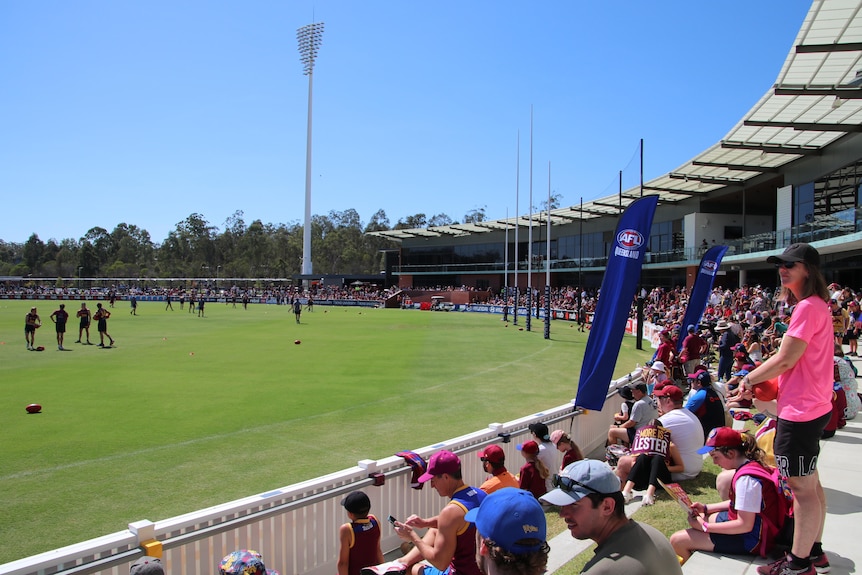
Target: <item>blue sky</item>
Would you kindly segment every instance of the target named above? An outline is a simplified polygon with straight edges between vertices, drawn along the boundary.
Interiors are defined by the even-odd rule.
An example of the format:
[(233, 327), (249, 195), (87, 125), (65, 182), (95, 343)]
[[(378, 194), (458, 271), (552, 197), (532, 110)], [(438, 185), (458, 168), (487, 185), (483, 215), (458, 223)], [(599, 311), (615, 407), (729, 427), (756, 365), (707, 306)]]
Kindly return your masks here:
[(626, 169), (626, 184), (638, 181), (634, 159), (640, 138), (645, 140), (645, 179), (671, 171), (722, 138), (774, 82), (811, 3), (805, 0), (644, 1), (382, 1), (372, 0), (128, 1), (6, 0), (0, 3), (0, 189), (3, 211), (0, 239), (22, 243), (34, 232), (43, 240), (81, 237), (94, 225), (111, 230), (122, 221), (148, 230), (157, 244), (190, 213), (200, 213), (218, 229), (238, 209), (249, 222), (289, 223), (303, 220), (308, 82), (298, 58), (296, 29), (315, 20), (326, 24), (314, 75), (312, 214), (356, 208), (364, 224), (377, 209), (384, 209), (392, 224), (406, 215), (445, 213), (457, 221), (472, 209), (484, 207), (489, 219), (515, 215), (517, 137), (520, 130), (520, 213), (526, 213), (530, 181), (530, 110), (533, 106), (533, 204), (547, 197), (549, 161), (552, 187), (565, 206), (615, 193), (619, 170)]

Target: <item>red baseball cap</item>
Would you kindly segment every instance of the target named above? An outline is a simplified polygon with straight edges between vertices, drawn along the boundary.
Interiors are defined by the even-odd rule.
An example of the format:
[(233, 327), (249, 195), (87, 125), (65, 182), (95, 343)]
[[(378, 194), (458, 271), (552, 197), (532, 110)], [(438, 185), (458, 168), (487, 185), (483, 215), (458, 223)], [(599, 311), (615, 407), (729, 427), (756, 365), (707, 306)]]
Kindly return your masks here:
[(487, 461), (493, 463), (503, 463), (505, 459), (505, 452), (497, 445), (489, 445), (479, 452), (478, 456), (484, 461)]
[(539, 447), (537, 442), (531, 440), (524, 443), (518, 446), (518, 449), (525, 453), (534, 455), (539, 453)]
[(674, 385), (667, 385), (659, 390), (654, 392), (655, 397), (670, 397), (674, 402), (678, 402), (682, 401), (683, 397), (683, 393), (681, 389)]
[(728, 447), (741, 447), (743, 444), (743, 439), (741, 433), (729, 427), (719, 427), (711, 430), (707, 439), (705, 446), (699, 449), (697, 453), (704, 454), (710, 452), (715, 448)]

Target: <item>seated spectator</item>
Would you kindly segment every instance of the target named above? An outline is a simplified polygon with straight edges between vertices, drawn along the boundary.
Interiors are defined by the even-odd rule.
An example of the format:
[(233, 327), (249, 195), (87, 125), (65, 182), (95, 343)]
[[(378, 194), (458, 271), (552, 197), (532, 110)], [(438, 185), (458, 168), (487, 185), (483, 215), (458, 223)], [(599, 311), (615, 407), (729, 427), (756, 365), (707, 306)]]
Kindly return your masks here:
[(484, 575), (543, 575), (546, 570), (549, 551), (549, 547), (546, 541), (546, 520), (542, 506), (528, 491), (512, 488), (505, 488), (497, 491), (485, 499), (479, 507), (471, 509), (465, 516), (465, 520), (475, 524), (480, 538), (479, 565)]
[(657, 416), (657, 411), (650, 398), (647, 394), (647, 385), (642, 382), (635, 385), (632, 389), (632, 394), (635, 400), (629, 419), (618, 426), (613, 426), (609, 429), (608, 436), (608, 444), (614, 444), (619, 441), (626, 445), (630, 445), (638, 428), (645, 426), (653, 419)]
[(571, 463), (584, 459), (583, 455), (580, 449), (568, 434), (561, 430), (555, 430), (550, 437), (552, 442), (563, 455), (563, 459), (560, 468), (561, 470)]
[(642, 500), (642, 505), (653, 505), (655, 501), (655, 492), (659, 485), (659, 480), (668, 483), (672, 482), (671, 472), (683, 472), (684, 466), (678, 450), (671, 440), (671, 433), (661, 425), (658, 420), (654, 420), (650, 425), (644, 427), (639, 430), (632, 445), (631, 457), (634, 457), (634, 462), (626, 478), (622, 493), (626, 502), (631, 501), (634, 497), (632, 489), (647, 490)]
[(839, 381), (834, 382), (832, 402), (832, 411), (830, 419), (826, 425), (821, 435), (821, 439), (827, 439), (833, 437), (838, 429), (843, 429), (846, 425), (846, 421), (844, 418), (844, 413), (847, 406), (846, 397)]
[(603, 462), (586, 459), (567, 466), (561, 474), (555, 477), (556, 489), (543, 496), (542, 501), (560, 507), (560, 517), (565, 520), (572, 537), (579, 540), (592, 539), (597, 545), (594, 555), (581, 570), (581, 574), (608, 575), (639, 574), (682, 575), (680, 565), (667, 538), (659, 531), (650, 525), (630, 520), (627, 516), (618, 478), (610, 467)]
[(140, 558), (131, 565), (130, 570), (130, 575), (165, 575), (165, 571), (160, 558), (149, 556), (145, 556)]
[(481, 490), (488, 494), (506, 487), (518, 487), (519, 483), (516, 477), (507, 470), (505, 466), (505, 454), (502, 448), (497, 445), (489, 445), (479, 452), (479, 457), (482, 463), (483, 470), (491, 475), (480, 487)]
[(546, 479), (552, 475), (546, 466), (539, 458), (539, 447), (537, 443), (531, 440), (524, 443), (518, 447), (522, 454), (525, 460), (525, 464), (521, 468), (519, 474), (519, 487), (533, 494), (537, 499), (547, 492), (546, 485)]
[[(429, 460), (426, 472), (419, 477), (419, 482), (429, 482), (441, 497), (450, 498), (439, 513), (429, 518), (422, 518), (414, 514), (409, 516), (404, 522), (396, 521), (393, 527), (400, 538), (414, 545), (412, 549), (399, 560), (409, 571), (410, 575), (420, 575), (444, 572), (449, 569), (461, 575), (481, 575), (476, 560), (476, 543), (475, 526), (463, 520), (466, 512), (479, 505), (487, 495), (479, 489), (464, 483), (460, 459), (452, 451), (442, 450), (433, 454)], [(421, 538), (414, 529), (427, 529)]]
[(692, 503), (692, 513), (688, 518), (691, 528), (674, 533), (669, 540), (677, 554), (683, 561), (688, 559), (695, 549), (725, 554), (759, 554), (765, 556), (772, 549), (774, 533), (768, 533), (769, 523), (781, 527), (784, 520), (783, 507), (778, 497), (783, 497), (770, 481), (756, 474), (755, 466), (766, 476), (772, 471), (763, 464), (763, 453), (756, 445), (754, 438), (746, 433), (741, 433), (728, 427), (721, 427), (714, 430), (702, 451), (709, 452), (714, 462), (723, 469), (735, 471), (729, 499), (716, 504)]
[(660, 361), (655, 361), (650, 368), (650, 370), (646, 380), (648, 394), (652, 393), (655, 386), (669, 381), (667, 373), (667, 369), (664, 363)]
[(692, 383), (692, 390), (685, 408), (695, 414), (699, 419), (704, 430), (704, 441), (712, 429), (723, 426), (725, 422), (725, 409), (720, 396), (712, 386), (711, 377), (708, 371), (702, 370), (688, 376)]
[(842, 346), (836, 344), (834, 361), (838, 372), (838, 380), (846, 397), (846, 407), (844, 413), (844, 420), (850, 420), (854, 419), (862, 407), (862, 403), (858, 394), (858, 385), (853, 365), (844, 355)]
[(624, 386), (618, 389), (618, 393), (624, 400), (621, 404), (620, 411), (614, 414), (613, 418), (615, 425), (620, 425), (629, 419), (632, 407), (634, 403), (634, 398), (632, 392), (632, 388), (628, 386)]

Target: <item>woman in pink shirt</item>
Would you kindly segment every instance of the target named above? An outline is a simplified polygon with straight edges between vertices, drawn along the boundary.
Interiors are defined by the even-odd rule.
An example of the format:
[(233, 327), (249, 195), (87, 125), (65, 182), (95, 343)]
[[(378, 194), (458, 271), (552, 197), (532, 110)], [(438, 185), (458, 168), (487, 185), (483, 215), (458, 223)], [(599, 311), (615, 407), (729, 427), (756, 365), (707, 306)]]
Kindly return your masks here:
[(820, 256), (816, 249), (804, 242), (789, 246), (781, 255), (768, 257), (767, 261), (777, 266), (782, 287), (781, 297), (787, 305), (795, 305), (790, 324), (777, 353), (743, 378), (743, 385), (749, 388), (777, 376), (779, 384), (777, 402), (778, 422), (774, 445), (776, 464), (793, 491), (795, 524), (791, 553), (776, 563), (759, 567), (757, 571), (762, 575), (781, 573), (811, 575), (830, 566), (821, 544), (826, 508), (826, 499), (816, 467), (821, 433), (830, 419), (833, 376), (832, 362), (833, 350), (832, 320), (828, 302), (830, 295), (820, 269)]

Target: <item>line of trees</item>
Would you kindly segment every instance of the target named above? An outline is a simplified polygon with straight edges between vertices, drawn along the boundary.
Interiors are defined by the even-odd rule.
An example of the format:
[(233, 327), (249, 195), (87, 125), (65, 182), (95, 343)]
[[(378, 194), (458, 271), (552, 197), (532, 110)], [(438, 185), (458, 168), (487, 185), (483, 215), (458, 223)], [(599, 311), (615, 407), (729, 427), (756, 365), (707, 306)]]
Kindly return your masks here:
[[(154, 243), (147, 230), (121, 222), (110, 232), (104, 227), (93, 227), (81, 238), (43, 241), (34, 233), (24, 244), (0, 241), (0, 275), (48, 277), (288, 277), (301, 272), (303, 229), (302, 223), (279, 224), (263, 223), (258, 219), (246, 225), (242, 211), (237, 211), (225, 221), (222, 230), (210, 224), (202, 214), (194, 213), (178, 223), (161, 243)], [(374, 274), (383, 270), (383, 257), (379, 250), (397, 247), (392, 241), (366, 234), (375, 231), (416, 228), (457, 223), (443, 213), (428, 217), (421, 213), (401, 218), (392, 228), (384, 210), (378, 210), (364, 225), (355, 209), (312, 216), (312, 254), (315, 274)], [(485, 219), (484, 208), (476, 208), (465, 214), (464, 222), (479, 222)]]

